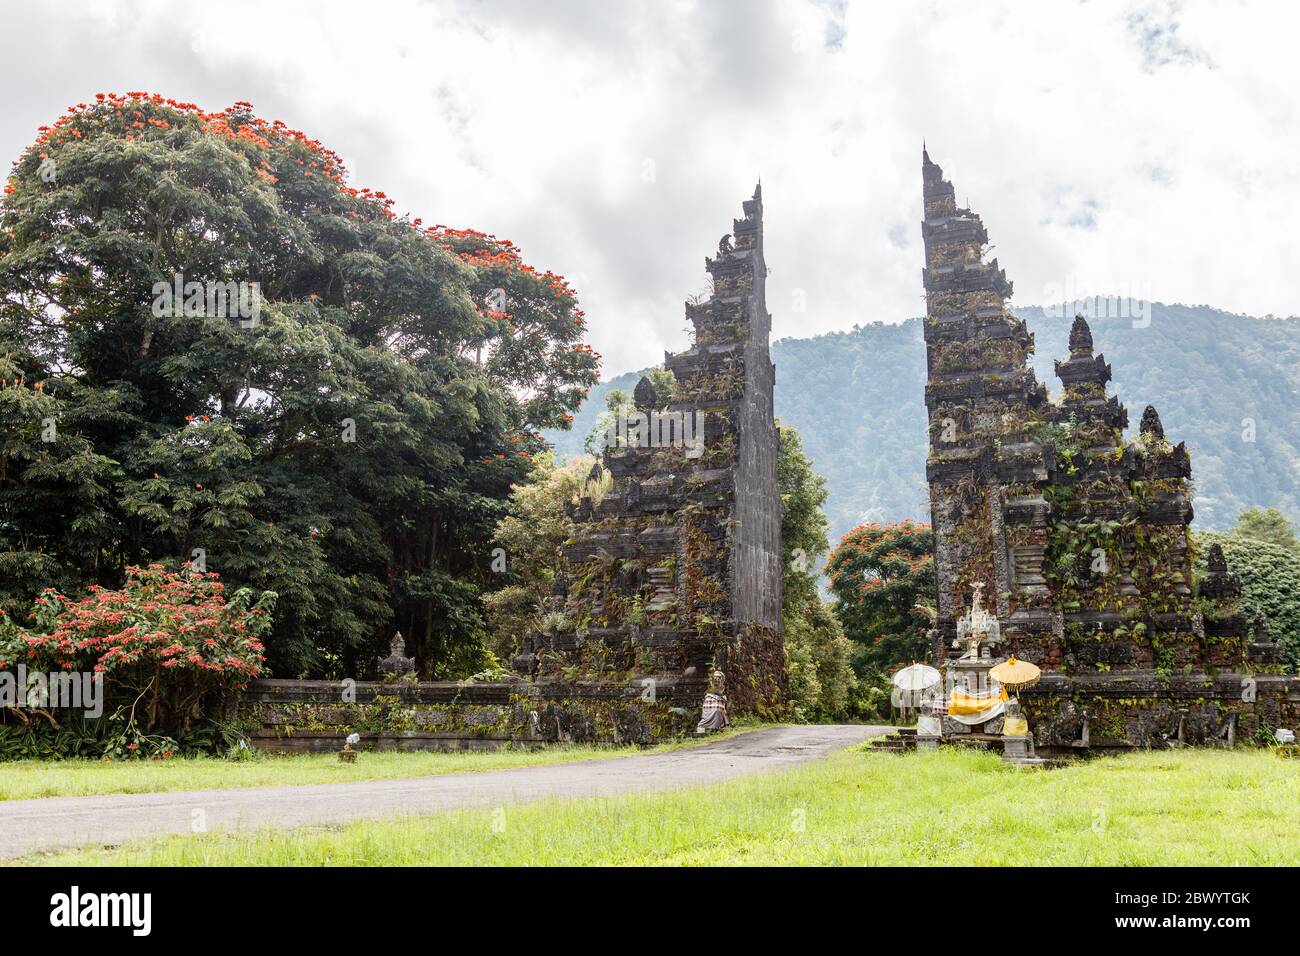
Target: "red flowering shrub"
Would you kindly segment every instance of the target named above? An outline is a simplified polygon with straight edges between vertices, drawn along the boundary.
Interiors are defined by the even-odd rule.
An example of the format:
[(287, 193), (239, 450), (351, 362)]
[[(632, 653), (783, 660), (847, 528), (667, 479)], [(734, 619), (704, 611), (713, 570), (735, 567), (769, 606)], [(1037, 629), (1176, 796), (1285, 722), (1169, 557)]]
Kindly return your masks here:
[(260, 672), (264, 658), (261, 637), (268, 629), (276, 594), (240, 589), (228, 598), (216, 573), (175, 572), (156, 564), (131, 568), (122, 590), (107, 590), (93, 585), (85, 598), (75, 601), (49, 588), (34, 603), (31, 628), (24, 628), (0, 615), (0, 669), (24, 664), (28, 671), (74, 671), (103, 673), (105, 695), (112, 706), (127, 706), (126, 720), (171, 731), (186, 730), (199, 718), (214, 717), (222, 699)]

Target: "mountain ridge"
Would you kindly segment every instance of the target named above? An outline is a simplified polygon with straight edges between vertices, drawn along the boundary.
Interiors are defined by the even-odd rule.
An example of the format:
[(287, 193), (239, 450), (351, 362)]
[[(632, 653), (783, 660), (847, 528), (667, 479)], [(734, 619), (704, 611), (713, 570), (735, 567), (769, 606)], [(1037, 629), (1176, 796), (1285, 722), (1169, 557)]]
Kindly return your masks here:
[[(1294, 520), (1300, 517), (1300, 318), (1253, 317), (1201, 306), (1150, 303), (1150, 321), (1105, 316), (1090, 320), (1096, 349), (1113, 367), (1111, 390), (1129, 410), (1128, 438), (1135, 433), (1145, 405), (1154, 405), (1172, 442), (1186, 441), (1192, 457), (1196, 530), (1227, 530), (1244, 506), (1276, 506)], [(833, 542), (861, 521), (929, 520), (924, 468), (926, 452), (925, 351), (919, 317), (896, 323), (875, 322), (807, 338), (776, 339), (770, 348), (776, 368), (776, 417), (798, 429), (815, 470), (827, 477), (830, 493), (826, 506)], [(1074, 312), (1067, 307), (1014, 307), (1035, 335), (1034, 372), (1053, 395), (1060, 394), (1053, 363), (1068, 356), (1067, 336)], [(643, 371), (624, 373), (593, 388), (569, 432), (546, 433), (562, 459), (580, 452), (611, 388), (630, 391)]]

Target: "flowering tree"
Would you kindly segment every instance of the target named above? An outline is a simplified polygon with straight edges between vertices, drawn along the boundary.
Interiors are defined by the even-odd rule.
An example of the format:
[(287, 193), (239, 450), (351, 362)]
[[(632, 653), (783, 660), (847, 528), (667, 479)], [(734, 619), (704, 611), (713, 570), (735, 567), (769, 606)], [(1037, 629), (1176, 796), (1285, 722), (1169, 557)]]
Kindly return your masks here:
[(931, 600), (935, 592), (934, 539), (929, 525), (908, 521), (887, 525), (863, 524), (847, 533), (828, 558), (827, 569), (832, 591), (838, 599), (836, 610), (847, 636), (863, 645), (867, 663), (878, 668), (925, 658), (928, 648), (926, 633), (929, 623), (914, 607), (919, 600)]
[(199, 719), (214, 718), (225, 695), (259, 674), (264, 660), (262, 636), (267, 632), (276, 595), (266, 592), (255, 598), (247, 588), (228, 597), (216, 573), (170, 572), (158, 564), (129, 568), (124, 586), (118, 591), (91, 586), (86, 597), (75, 601), (51, 588), (34, 600), (30, 627), (20, 626), (6, 615), (0, 615), (0, 669), (24, 664), (29, 671), (102, 673), (106, 695), (113, 704), (128, 706), (127, 723), (138, 722), (147, 730), (187, 731)]
[(473, 269), (472, 294), (486, 316), (481, 340), (473, 342), (475, 360), (493, 380), (510, 389), (516, 425), (529, 428), (567, 428), (573, 419), (571, 411), (579, 406), (598, 379), (596, 371), (601, 356), (581, 340), (586, 330), (585, 313), (578, 307), (576, 293), (563, 277), (551, 272), (540, 272), (523, 261), (515, 244), (478, 231), (435, 226), (426, 233)]
[[(494, 585), (488, 543), (512, 485), (528, 474), (544, 428), (565, 426), (599, 369), (574, 292), (561, 277), (532, 268), (507, 240), (399, 216), (385, 193), (350, 185), (340, 157), (307, 135), (256, 115), (247, 102), (214, 113), (154, 93), (100, 94), (46, 126), (15, 164), (0, 202), (0, 606), (16, 614), (45, 586), (73, 594), (90, 584), (117, 587), (130, 566), (159, 558), (220, 570), (226, 580), (280, 595), (267, 646), (268, 664), (278, 676), (361, 674), (399, 627), (428, 675), (455, 676), (475, 671), (483, 660), (480, 593)], [(159, 308), (159, 291), (191, 285), (254, 288), (258, 314), (224, 314), (206, 307)]]

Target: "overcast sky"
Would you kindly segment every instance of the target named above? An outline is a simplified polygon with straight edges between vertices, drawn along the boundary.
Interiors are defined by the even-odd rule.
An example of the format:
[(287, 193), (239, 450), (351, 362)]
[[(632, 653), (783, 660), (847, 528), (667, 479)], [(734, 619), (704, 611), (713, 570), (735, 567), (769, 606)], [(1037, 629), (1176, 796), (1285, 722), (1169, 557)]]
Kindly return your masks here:
[(875, 321), (896, 322), (921, 312), (921, 140), (986, 225), (1021, 306), (1099, 290), (1262, 315), (1300, 313), (1300, 102), (1296, 72), (1297, 5), (1202, 2), (841, 2), (834, 0), (487, 2), (145, 2), (0, 0), (5, 28), (0, 38), (0, 155), (15, 158), (64, 107), (104, 91), (148, 90), (217, 110), (241, 99), (322, 141), (348, 160), (354, 184), (383, 190), (425, 222), (479, 228), (518, 242), (530, 263), (566, 274), (579, 291), (607, 376), (652, 364), (688, 344), (681, 301), (704, 288), (703, 262), (762, 176), (774, 337), (809, 335)]

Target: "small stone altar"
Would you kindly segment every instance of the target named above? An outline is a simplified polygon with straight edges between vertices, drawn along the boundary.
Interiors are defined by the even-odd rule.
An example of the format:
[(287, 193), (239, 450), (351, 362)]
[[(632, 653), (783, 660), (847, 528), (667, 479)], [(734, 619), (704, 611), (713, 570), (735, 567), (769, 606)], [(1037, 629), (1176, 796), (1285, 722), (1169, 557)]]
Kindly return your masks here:
[(957, 621), (957, 636), (952, 646), (953, 651), (964, 651), (960, 656), (947, 662), (945, 669), (947, 696), (943, 702), (942, 737), (966, 735), (996, 735), (1001, 733), (1005, 708), (1000, 685), (989, 676), (989, 670), (1004, 659), (996, 653), (1003, 641), (998, 619), (983, 607), (981, 597), (982, 583), (975, 583), (970, 609)]
[(391, 641), (389, 656), (378, 661), (379, 670), (385, 683), (390, 683), (401, 680), (415, 680), (416, 664), (413, 658), (406, 656), (405, 641), (399, 630)]

